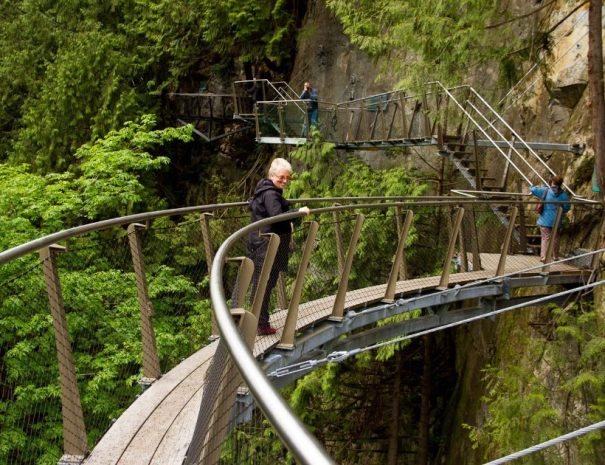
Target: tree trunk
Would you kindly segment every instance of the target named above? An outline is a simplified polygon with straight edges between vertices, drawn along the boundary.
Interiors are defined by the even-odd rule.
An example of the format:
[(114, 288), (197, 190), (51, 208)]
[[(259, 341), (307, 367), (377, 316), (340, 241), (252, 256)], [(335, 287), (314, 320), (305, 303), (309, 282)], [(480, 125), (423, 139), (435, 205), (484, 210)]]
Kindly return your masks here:
[(423, 372), (421, 382), (421, 403), (418, 438), (418, 446), (416, 458), (417, 465), (427, 465), (428, 461), (429, 449), (430, 410), (432, 362), (431, 351), (431, 343), (430, 336), (427, 335), (423, 337), (424, 355)]
[(601, 191), (601, 197), (605, 188), (605, 100), (604, 91), (603, 68), (602, 27), (602, 0), (590, 0), (589, 7), (589, 27), (588, 50), (588, 69), (589, 91), (591, 106), (591, 117), (593, 133), (593, 146), (595, 154), (595, 158), (597, 177)]
[(396, 357), (394, 378), (392, 388), (391, 417), (389, 425), (388, 453), (387, 458), (387, 465), (397, 465), (398, 461), (399, 445), (399, 430), (400, 408), (401, 377), (403, 360), (404, 360), (400, 350), (395, 352)]

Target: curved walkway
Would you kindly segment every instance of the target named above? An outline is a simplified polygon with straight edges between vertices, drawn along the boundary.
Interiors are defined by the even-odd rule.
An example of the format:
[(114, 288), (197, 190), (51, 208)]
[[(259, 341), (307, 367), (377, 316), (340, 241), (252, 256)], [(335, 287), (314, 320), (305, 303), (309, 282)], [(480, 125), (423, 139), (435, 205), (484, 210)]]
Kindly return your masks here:
[[(206, 372), (218, 345), (218, 341), (214, 341), (184, 361), (157, 381), (125, 411), (100, 441), (83, 463), (89, 465), (181, 465), (185, 457), (195, 426), (203, 391)], [(535, 285), (549, 284), (552, 277), (556, 283), (558, 277), (565, 277), (564, 281), (580, 283), (588, 278), (590, 271), (567, 264), (552, 264), (547, 274), (543, 273), (537, 256), (508, 256), (506, 274), (517, 273), (525, 277), (544, 277), (538, 281), (529, 281)], [(335, 296), (330, 296), (301, 305), (296, 330), (305, 329), (330, 316)], [(481, 254), (483, 270), (452, 274), (450, 278), (450, 286), (462, 285), (493, 278), (499, 255), (495, 254)], [(384, 295), (386, 284), (348, 292), (345, 307), (349, 310), (380, 304)], [(433, 276), (397, 282), (397, 296), (413, 295), (434, 290), (439, 286), (440, 276)], [(256, 337), (254, 353), (257, 357), (270, 353), (280, 341), (279, 331), (276, 335)], [(272, 321), (276, 327), (283, 327), (287, 311), (281, 310), (272, 314)], [(295, 352), (297, 357), (314, 348), (310, 345), (306, 348), (299, 348)]]

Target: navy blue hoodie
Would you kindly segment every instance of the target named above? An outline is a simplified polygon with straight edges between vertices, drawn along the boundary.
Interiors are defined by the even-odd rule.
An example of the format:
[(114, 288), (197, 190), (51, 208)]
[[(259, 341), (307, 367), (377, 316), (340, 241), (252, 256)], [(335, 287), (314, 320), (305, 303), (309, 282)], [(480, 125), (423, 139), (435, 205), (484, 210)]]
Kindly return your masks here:
[[(282, 189), (275, 186), (271, 180), (267, 179), (263, 179), (257, 183), (254, 194), (249, 201), (249, 207), (251, 211), (251, 221), (254, 222), (290, 211), (289, 202), (284, 198)], [(292, 228), (292, 221), (283, 221), (266, 226), (261, 229), (261, 233), (274, 233), (280, 236), (280, 244), (275, 262), (281, 265), (284, 260), (287, 262), (288, 254), (288, 249)], [(259, 231), (254, 231), (249, 234), (248, 243), (249, 252), (252, 253), (257, 249), (265, 245), (267, 240), (259, 235)]]

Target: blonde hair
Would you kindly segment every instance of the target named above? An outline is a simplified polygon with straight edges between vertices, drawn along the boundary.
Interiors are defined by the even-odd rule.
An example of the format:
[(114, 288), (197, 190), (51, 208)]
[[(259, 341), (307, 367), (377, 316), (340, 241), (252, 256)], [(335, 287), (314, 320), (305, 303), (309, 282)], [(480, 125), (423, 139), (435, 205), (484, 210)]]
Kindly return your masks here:
[(272, 162), (268, 171), (268, 177), (276, 176), (277, 172), (285, 169), (290, 173), (292, 173), (292, 167), (290, 163), (286, 160), (282, 158), (275, 158)]

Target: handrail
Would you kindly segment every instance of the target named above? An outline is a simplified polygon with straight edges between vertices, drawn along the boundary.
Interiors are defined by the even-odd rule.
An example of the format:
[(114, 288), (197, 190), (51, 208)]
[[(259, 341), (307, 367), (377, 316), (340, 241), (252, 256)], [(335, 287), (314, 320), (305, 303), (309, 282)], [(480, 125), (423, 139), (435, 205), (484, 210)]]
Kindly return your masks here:
[[(509, 148), (512, 151), (521, 158), (521, 159), (533, 173), (535, 175), (543, 182), (547, 185), (548, 183), (542, 177), (539, 173), (521, 154), (516, 148), (513, 143), (508, 142), (508, 141), (505, 137), (481, 111), (469, 100), (466, 101), (475, 111), (496, 133), (501, 139), (506, 141)], [(527, 145), (523, 139), (517, 139), (523, 144)], [(516, 166), (511, 160), (511, 164), (516, 168)]]
[(427, 84), (435, 84), (441, 87), (445, 92), (471, 121), (483, 134), (502, 155), (506, 159), (510, 162), (512, 166), (516, 169), (518, 173), (529, 185), (534, 185), (531, 181), (514, 163), (510, 158), (496, 143), (487, 133), (484, 128), (475, 121), (475, 120), (453, 95), (440, 81), (433, 81)]
[[(216, 253), (210, 277), (210, 291), (214, 312), (223, 342), (261, 410), (299, 463), (306, 465), (321, 465), (334, 463), (316, 439), (304, 426), (269, 380), (243, 339), (234, 322), (228, 306), (223, 286), (224, 282), (223, 270), (228, 258), (229, 251), (237, 242), (247, 237), (249, 233), (256, 231), (267, 225), (303, 217), (303, 212), (292, 212), (279, 215), (252, 223), (235, 232), (225, 240)], [(530, 203), (525, 200), (510, 200), (498, 201), (482, 199), (450, 197), (439, 202), (433, 200), (422, 202), (421, 205), (470, 205), (495, 204), (526, 205)], [(311, 210), (311, 214), (315, 215), (337, 211), (353, 210), (366, 208), (379, 209), (410, 206), (405, 202), (339, 205)], [(574, 202), (580, 204), (585, 202)]]
[[(544, 167), (553, 175), (555, 175), (555, 173), (534, 150), (528, 145), (508, 123), (504, 120), (500, 114), (496, 112), (482, 96), (476, 92), (474, 88), (470, 87), (471, 92), (477, 96), (481, 101), (496, 117), (499, 121), (505, 125), (508, 130), (516, 137), (518, 141), (522, 143), (526, 148), (540, 163)], [(564, 186), (571, 194), (575, 196), (576, 195), (564, 182)], [(541, 180), (548, 184), (541, 176), (540, 177)]]
[(258, 365), (253, 355), (248, 349), (233, 321), (226, 300), (223, 288), (223, 268), (227, 258), (227, 254), (233, 243), (260, 227), (280, 221), (295, 219), (306, 215), (302, 212), (293, 212), (255, 222), (241, 229), (226, 239), (217, 251), (211, 272), (210, 291), (217, 323), (221, 333), (222, 339), (229, 351), (236, 366), (252, 392), (256, 401), (265, 415), (276, 429), (278, 433), (298, 462), (305, 465), (336, 465), (317, 440), (304, 426), (299, 419), (291, 410), (283, 398), (274, 387)]
[(165, 216), (180, 215), (246, 206), (248, 202), (235, 202), (237, 203), (218, 204), (180, 208), (135, 214), (122, 217), (105, 220), (71, 228), (47, 235), (4, 251), (0, 253), (0, 265), (34, 251), (52, 244), (84, 233), (101, 230), (134, 222), (141, 222)]
[[(183, 215), (192, 213), (203, 212), (242, 207), (246, 207), (248, 202), (234, 202), (234, 203), (202, 205), (134, 214), (107, 220), (103, 220), (55, 232), (0, 252), (0, 265), (50, 245), (59, 241), (66, 240), (81, 234), (136, 222), (142, 222), (166, 216)], [(404, 196), (388, 196), (384, 197), (371, 196), (367, 197), (341, 197), (307, 198), (289, 200), (293, 203), (307, 203), (312, 204), (332, 202), (377, 201), (410, 200), (443, 199), (439, 196), (426, 196), (422, 197)]]

